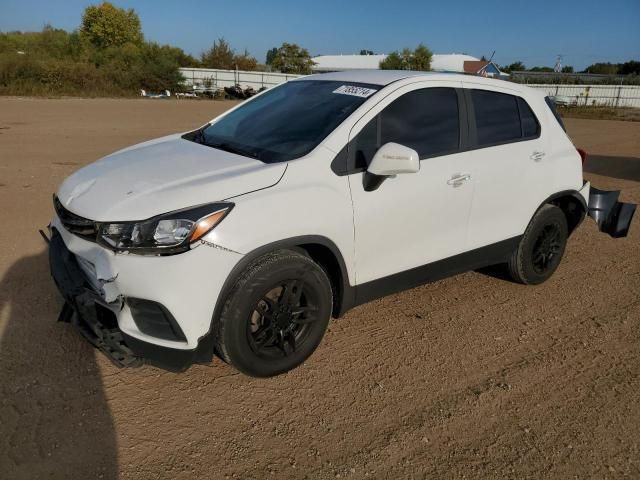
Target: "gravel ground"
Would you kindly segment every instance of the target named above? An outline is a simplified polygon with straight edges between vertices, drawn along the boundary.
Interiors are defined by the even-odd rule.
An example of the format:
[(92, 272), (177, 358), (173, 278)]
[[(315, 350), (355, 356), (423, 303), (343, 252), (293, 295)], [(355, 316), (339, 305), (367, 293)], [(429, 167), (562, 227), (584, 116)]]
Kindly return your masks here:
[[(563, 262), (551, 281), (537, 287), (516, 286), (493, 271), (468, 273), (362, 305), (332, 324), (319, 350), (299, 369), (271, 380), (245, 378), (218, 360), (177, 375), (149, 367), (133, 370), (117, 370), (66, 325), (54, 322), (62, 303), (49, 277), (44, 244), (37, 232), (52, 216), (51, 196), (63, 178), (82, 165), (128, 144), (195, 127), (229, 106), (231, 102), (0, 98), (0, 297), (0, 479), (56, 479), (381, 478), (640, 478), (640, 229), (637, 217), (628, 238), (615, 240), (598, 232), (592, 221), (585, 222), (571, 239)], [(594, 156), (586, 176), (601, 188), (623, 189), (623, 199), (640, 202), (640, 168), (640, 123), (567, 119), (570, 136)]]

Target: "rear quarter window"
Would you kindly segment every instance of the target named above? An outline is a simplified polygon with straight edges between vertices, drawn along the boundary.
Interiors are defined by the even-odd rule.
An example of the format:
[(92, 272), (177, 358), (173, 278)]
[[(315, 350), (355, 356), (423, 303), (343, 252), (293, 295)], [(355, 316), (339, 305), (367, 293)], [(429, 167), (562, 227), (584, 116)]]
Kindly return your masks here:
[(538, 121), (535, 115), (525, 100), (519, 97), (517, 98), (518, 106), (520, 113), (522, 133), (522, 138), (533, 138), (537, 137), (540, 133), (540, 126)]

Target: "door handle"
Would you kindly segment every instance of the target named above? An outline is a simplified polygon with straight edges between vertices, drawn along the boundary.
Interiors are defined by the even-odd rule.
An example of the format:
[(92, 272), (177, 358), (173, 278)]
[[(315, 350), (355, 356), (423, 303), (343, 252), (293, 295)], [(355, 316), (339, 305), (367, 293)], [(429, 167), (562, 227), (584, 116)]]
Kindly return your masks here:
[(531, 159), (537, 162), (541, 161), (546, 154), (545, 152), (539, 151), (535, 151), (530, 155), (530, 159)]
[(471, 175), (469, 174), (454, 174), (447, 182), (447, 184), (453, 186), (453, 187), (457, 187), (462, 186), (463, 182), (467, 181), (471, 179)]

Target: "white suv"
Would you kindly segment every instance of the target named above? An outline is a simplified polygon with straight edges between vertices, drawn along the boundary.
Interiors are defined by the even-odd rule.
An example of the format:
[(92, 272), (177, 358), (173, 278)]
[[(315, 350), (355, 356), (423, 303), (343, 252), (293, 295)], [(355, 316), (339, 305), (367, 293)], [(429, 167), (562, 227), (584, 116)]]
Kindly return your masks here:
[(563, 130), (552, 104), (541, 93), (521, 85), (469, 76), (386, 71), (358, 71), (309, 76), (272, 88), (222, 115), (196, 131), (164, 137), (121, 150), (77, 171), (63, 183), (54, 199), (56, 214), (50, 225), (50, 262), (53, 276), (66, 301), (60, 319), (72, 322), (119, 366), (134, 366), (146, 362), (179, 371), (196, 362), (210, 361), (214, 353), (246, 374), (263, 377), (282, 373), (302, 363), (318, 347), (329, 320), (366, 301), (467, 270), (504, 263), (516, 281), (535, 285), (549, 279), (561, 260), (568, 237), (590, 210), (603, 230), (614, 236), (626, 235), (635, 206), (617, 202), (617, 192), (598, 192), (583, 180), (581, 156)]

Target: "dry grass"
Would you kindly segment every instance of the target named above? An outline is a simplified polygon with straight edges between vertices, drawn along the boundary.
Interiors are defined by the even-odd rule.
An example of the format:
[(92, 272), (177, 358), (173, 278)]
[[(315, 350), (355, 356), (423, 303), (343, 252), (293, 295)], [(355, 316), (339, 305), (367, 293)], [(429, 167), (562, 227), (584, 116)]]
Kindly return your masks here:
[(609, 120), (636, 121), (640, 121), (640, 108), (623, 108), (601, 107), (557, 107), (563, 118), (579, 118), (586, 119)]

